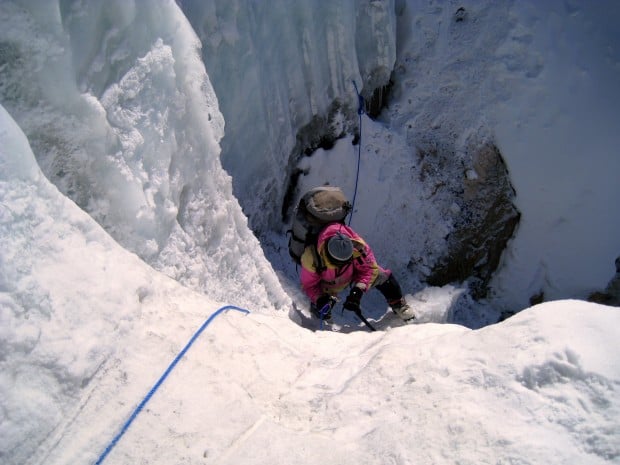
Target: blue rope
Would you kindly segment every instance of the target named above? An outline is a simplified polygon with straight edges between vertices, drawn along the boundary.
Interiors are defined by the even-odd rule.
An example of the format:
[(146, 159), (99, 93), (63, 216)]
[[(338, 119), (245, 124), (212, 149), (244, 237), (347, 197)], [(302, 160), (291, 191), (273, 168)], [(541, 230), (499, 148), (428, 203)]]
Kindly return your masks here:
[(359, 91), (356, 83), (353, 79), (353, 83), (358, 99), (358, 110), (357, 112), (359, 116), (359, 138), (358, 153), (357, 168), (354, 191), (351, 210), (351, 214), (349, 218), (348, 227), (351, 223), (354, 210), (358, 187), (359, 176), (360, 170), (361, 154), (362, 142), (362, 116), (364, 112), (364, 100)]
[(119, 433), (115, 436), (95, 463), (95, 465), (100, 465), (128, 429), (131, 424), (153, 395), (158, 389), (176, 365), (204, 330), (218, 315), (227, 310), (236, 310), (248, 314), (248, 310), (233, 306), (229, 305), (220, 308), (210, 316), (196, 332), (186, 345), (176, 357), (139, 405), (138, 405), (129, 418), (122, 427)]

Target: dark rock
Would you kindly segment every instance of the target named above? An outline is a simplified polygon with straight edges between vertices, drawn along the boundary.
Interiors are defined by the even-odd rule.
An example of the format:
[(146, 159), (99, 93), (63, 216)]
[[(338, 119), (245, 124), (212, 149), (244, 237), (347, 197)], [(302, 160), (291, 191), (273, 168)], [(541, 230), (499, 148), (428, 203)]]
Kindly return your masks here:
[(488, 284), (499, 264), (502, 253), (520, 221), (520, 213), (513, 203), (515, 192), (510, 182), (508, 172), (498, 148), (492, 144), (487, 144), (476, 149), (472, 157), (473, 167), (463, 176), (461, 193), (456, 196), (461, 207), (460, 217), (455, 221), (455, 230), (447, 238), (447, 253), (438, 260), (427, 279), (428, 284), (439, 286), (454, 282), (469, 282), (473, 298), (484, 298), (488, 290)]
[(588, 301), (602, 304), (612, 306), (620, 307), (620, 256), (615, 259), (616, 273), (612, 279), (609, 282), (604, 291), (600, 291), (594, 292), (588, 296)]

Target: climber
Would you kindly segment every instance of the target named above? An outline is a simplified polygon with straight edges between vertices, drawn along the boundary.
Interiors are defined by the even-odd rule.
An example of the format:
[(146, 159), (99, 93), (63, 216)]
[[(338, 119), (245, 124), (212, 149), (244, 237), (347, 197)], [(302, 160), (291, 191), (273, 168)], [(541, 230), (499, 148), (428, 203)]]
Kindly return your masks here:
[(337, 294), (350, 286), (350, 291), (343, 307), (361, 316), (360, 302), (364, 293), (375, 286), (382, 293), (391, 309), (404, 321), (409, 321), (415, 318), (413, 310), (405, 301), (399, 284), (390, 271), (379, 266), (371, 249), (366, 243), (354, 230), (340, 222), (329, 223), (319, 234), (316, 244), (306, 247), (301, 259), (301, 287), (311, 302), (311, 311), (315, 316), (327, 320), (331, 318), (331, 310), (337, 301)]

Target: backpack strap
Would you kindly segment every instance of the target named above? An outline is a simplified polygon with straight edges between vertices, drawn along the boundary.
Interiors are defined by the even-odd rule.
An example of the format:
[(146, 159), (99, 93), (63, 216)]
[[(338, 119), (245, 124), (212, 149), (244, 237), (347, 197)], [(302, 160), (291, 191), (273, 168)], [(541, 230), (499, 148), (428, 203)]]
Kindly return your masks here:
[(367, 255), (366, 253), (366, 249), (365, 245), (355, 240), (352, 240), (354, 249), (359, 255), (354, 259), (360, 264), (362, 264), (365, 260)]
[(315, 243), (312, 244), (308, 246), (310, 248), (313, 258), (313, 264), (315, 268), (315, 271), (319, 274), (323, 272), (326, 268), (326, 267), (318, 251), (317, 247)]

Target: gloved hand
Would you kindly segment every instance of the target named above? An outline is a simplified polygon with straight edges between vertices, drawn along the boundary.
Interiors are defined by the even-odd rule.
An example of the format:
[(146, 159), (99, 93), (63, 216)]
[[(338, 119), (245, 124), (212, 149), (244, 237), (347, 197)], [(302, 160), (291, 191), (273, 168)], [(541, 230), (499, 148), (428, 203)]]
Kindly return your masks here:
[(363, 293), (361, 289), (357, 287), (353, 287), (350, 292), (343, 306), (347, 310), (353, 311), (353, 312), (357, 313), (361, 312), (360, 304)]

